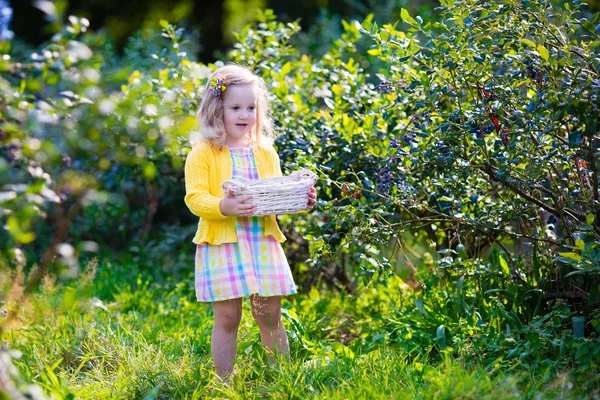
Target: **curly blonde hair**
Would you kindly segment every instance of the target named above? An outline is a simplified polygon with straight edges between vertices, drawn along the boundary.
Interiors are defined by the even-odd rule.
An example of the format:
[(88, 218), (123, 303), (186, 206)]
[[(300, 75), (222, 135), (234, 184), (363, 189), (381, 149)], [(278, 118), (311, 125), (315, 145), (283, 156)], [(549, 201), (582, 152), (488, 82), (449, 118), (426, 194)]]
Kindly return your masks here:
[(203, 100), (197, 115), (200, 126), (200, 135), (202, 139), (207, 140), (214, 146), (223, 146), (226, 138), (226, 133), (223, 118), (224, 114), (223, 97), (227, 93), (227, 89), (221, 95), (215, 96), (213, 92), (209, 90), (211, 80), (215, 77), (224, 77), (224, 86), (228, 88), (235, 85), (253, 85), (257, 96), (257, 115), (256, 122), (249, 134), (251, 143), (261, 146), (273, 144), (274, 135), (268, 91), (264, 81), (245, 67), (235, 64), (229, 64), (214, 71), (208, 79), (205, 89)]

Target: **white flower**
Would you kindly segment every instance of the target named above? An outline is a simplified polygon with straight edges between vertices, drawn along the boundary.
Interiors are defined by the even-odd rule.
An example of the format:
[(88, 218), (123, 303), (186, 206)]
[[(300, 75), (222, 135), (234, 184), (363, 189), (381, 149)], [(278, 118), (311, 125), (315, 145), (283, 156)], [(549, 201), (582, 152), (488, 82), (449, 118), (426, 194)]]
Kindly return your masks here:
[(93, 54), (91, 49), (86, 45), (80, 42), (74, 41), (69, 41), (69, 50), (73, 52), (79, 59), (86, 60), (91, 58)]
[(169, 117), (165, 116), (163, 116), (159, 118), (158, 123), (159, 128), (163, 129), (164, 130), (169, 128), (173, 125), (173, 121)]
[(314, 96), (317, 97), (331, 97), (333, 96), (332, 92), (329, 89), (325, 88), (316, 88), (313, 93)]
[(200, 65), (196, 63), (192, 65), (191, 72), (190, 74), (193, 79), (203, 79), (209, 77), (212, 72), (212, 70), (208, 67), (204, 65)]
[(156, 105), (152, 104), (148, 104), (143, 107), (143, 111), (146, 115), (151, 116), (156, 116), (158, 112)]
[(164, 93), (163, 97), (163, 101), (170, 103), (170, 102), (174, 102), (176, 99), (176, 93), (172, 90), (168, 90)]
[(114, 103), (110, 100), (109, 99), (105, 99), (99, 102), (98, 108), (101, 114), (106, 115), (110, 114), (114, 111), (115, 107)]
[(83, 76), (90, 82), (95, 83), (99, 82), (101, 76), (99, 72), (96, 69), (92, 68), (85, 68), (83, 71)]
[(56, 250), (59, 255), (63, 257), (68, 258), (73, 257), (74, 253), (74, 247), (71, 245), (67, 243), (62, 243), (58, 245), (57, 244)]

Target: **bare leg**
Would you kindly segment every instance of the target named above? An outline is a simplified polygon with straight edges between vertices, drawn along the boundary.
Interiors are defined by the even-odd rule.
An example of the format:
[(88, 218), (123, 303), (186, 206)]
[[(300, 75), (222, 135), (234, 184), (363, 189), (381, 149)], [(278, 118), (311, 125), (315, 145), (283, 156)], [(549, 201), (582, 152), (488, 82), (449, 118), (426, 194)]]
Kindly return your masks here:
[(230, 375), (236, 360), (237, 344), (237, 333), (242, 313), (242, 298), (236, 299), (213, 302), (214, 318), (215, 316), (211, 342), (211, 351), (217, 375), (221, 377), (226, 377)]
[(282, 322), (281, 311), (281, 296), (265, 297), (260, 297), (254, 294), (251, 298), (252, 314), (260, 329), (262, 343), (270, 350), (274, 352), (278, 352), (285, 355), (289, 355), (289, 347), (287, 335)]

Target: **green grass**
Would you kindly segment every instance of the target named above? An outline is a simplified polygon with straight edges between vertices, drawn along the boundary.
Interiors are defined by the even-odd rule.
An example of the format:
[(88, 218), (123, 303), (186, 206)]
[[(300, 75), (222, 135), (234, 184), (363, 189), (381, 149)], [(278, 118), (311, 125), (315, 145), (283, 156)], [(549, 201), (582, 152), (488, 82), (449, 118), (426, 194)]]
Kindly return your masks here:
[[(386, 339), (393, 307), (404, 307), (412, 302), (413, 293), (398, 279), (360, 289), (356, 296), (313, 290), (310, 294), (292, 296), (284, 301), (291, 349), (290, 358), (270, 363), (259, 339), (259, 334), (246, 301), (238, 341), (238, 360), (235, 375), (227, 385), (214, 376), (210, 352), (212, 313), (210, 306), (194, 301), (192, 278), (174, 285), (152, 285), (139, 278), (133, 292), (128, 284), (115, 288), (111, 296), (106, 296), (107, 281), (119, 279), (105, 270), (93, 277), (89, 276), (72, 285), (62, 286), (46, 284), (23, 309), (19, 323), (3, 334), (11, 349), (19, 350), (23, 355), (14, 362), (25, 381), (35, 383), (57, 398), (106, 399), (192, 399), (215, 398), (242, 399), (379, 399), (462, 399), (579, 398), (600, 394), (590, 378), (563, 371), (527, 371), (526, 367), (492, 373), (472, 354), (460, 354), (457, 350), (439, 351), (414, 349)], [(95, 298), (101, 276), (107, 304)]]

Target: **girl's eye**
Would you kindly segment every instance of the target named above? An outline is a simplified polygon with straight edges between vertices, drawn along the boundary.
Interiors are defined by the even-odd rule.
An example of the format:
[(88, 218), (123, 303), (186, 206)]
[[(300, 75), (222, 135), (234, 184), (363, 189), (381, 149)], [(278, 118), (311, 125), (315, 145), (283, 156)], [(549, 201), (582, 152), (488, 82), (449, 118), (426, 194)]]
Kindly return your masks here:
[(238, 106), (235, 106), (231, 108), (236, 111), (240, 109), (239, 108)]
[(255, 106), (251, 106), (250, 105), (249, 110), (254, 111), (255, 110)]

